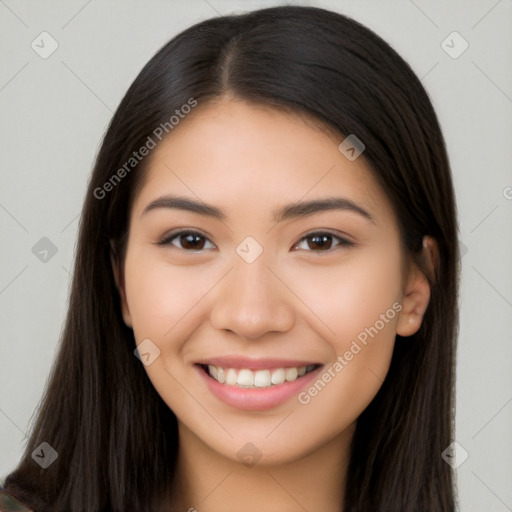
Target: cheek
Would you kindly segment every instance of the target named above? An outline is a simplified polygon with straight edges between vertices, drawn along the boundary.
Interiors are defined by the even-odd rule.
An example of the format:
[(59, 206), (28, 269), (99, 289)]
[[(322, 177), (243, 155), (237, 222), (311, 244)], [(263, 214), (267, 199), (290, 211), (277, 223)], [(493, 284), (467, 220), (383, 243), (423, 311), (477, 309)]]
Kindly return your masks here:
[(134, 333), (137, 340), (148, 338), (158, 340), (162, 340), (168, 337), (179, 324), (181, 329), (182, 321), (195, 303), (199, 300), (202, 287), (198, 286), (192, 269), (175, 268), (150, 258), (134, 256), (126, 259), (125, 282), (127, 302), (132, 319)]
[[(359, 334), (379, 321), (378, 326), (384, 337), (394, 337), (394, 328), (397, 318), (396, 311), (391, 306), (401, 298), (401, 281), (400, 254), (391, 248), (387, 253), (380, 250), (355, 253), (338, 265), (321, 266), (297, 269), (295, 275), (289, 274), (287, 279), (294, 284), (294, 290), (309, 310), (315, 313), (316, 323), (325, 335), (326, 339), (331, 340), (338, 354), (344, 350), (346, 342), (353, 339)], [(390, 308), (384, 328), (380, 319)]]
[[(321, 397), (315, 398), (313, 407), (318, 407), (319, 411), (335, 403), (340, 403), (351, 410), (347, 417), (356, 418), (368, 404), (380, 388), (389, 368), (394, 346), (398, 316), (400, 310), (401, 280), (400, 253), (393, 249), (378, 251), (358, 254), (346, 264), (322, 269), (318, 268), (309, 275), (304, 271), (300, 281), (297, 277), (297, 293), (316, 315), (310, 317), (315, 329), (323, 333), (331, 354), (331, 360), (338, 363), (325, 378), (328, 383), (324, 387), (320, 384), (316, 387), (322, 390)], [(314, 397), (317, 390), (311, 390)]]
[(126, 258), (125, 271), (125, 282), (127, 301), (131, 316), (134, 335), (137, 344), (146, 339), (150, 340), (159, 348), (159, 355), (145, 370), (154, 388), (171, 409), (182, 412), (190, 401), (190, 396), (185, 393), (179, 383), (184, 380), (180, 353), (198, 324), (198, 315), (202, 314), (200, 306), (200, 300), (211, 286), (212, 276), (204, 282), (193, 268), (173, 267), (143, 251), (134, 251)]

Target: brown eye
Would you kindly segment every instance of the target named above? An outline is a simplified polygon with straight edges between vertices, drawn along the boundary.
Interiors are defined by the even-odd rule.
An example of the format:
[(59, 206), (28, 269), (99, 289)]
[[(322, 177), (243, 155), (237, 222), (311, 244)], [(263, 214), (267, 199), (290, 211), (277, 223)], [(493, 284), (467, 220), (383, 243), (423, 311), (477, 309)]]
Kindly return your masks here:
[(339, 241), (333, 247), (340, 246), (348, 247), (356, 245), (352, 242), (329, 232), (316, 232), (307, 235), (294, 247), (297, 248), (306, 240), (307, 250), (314, 252), (328, 252), (333, 246), (333, 240)]
[[(163, 239), (156, 243), (162, 246), (171, 245), (189, 252), (196, 251), (202, 251), (205, 247), (206, 241), (210, 242), (209, 239), (202, 235), (201, 233), (193, 231), (179, 231), (168, 235)], [(179, 241), (176, 244), (175, 241)]]
[(332, 245), (332, 235), (323, 234), (321, 235), (314, 235), (307, 238), (311, 241), (308, 248), (317, 249), (330, 249)]

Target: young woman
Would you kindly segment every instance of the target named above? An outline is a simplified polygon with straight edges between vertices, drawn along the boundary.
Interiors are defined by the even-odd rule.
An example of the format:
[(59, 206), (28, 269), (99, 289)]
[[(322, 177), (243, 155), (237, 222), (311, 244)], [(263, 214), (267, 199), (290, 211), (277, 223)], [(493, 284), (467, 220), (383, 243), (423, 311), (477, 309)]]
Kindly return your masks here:
[(452, 469), (440, 455), (453, 439), (454, 362), (458, 316), (458, 257), (456, 208), (448, 160), (439, 124), (426, 92), (408, 65), (379, 36), (347, 17), (318, 8), (286, 6), (204, 21), (177, 35), (149, 61), (129, 89), (111, 121), (90, 180), (81, 220), (69, 309), (59, 351), (23, 460), (4, 482), (6, 493), (38, 511), (238, 511), (451, 512), (456, 508)]

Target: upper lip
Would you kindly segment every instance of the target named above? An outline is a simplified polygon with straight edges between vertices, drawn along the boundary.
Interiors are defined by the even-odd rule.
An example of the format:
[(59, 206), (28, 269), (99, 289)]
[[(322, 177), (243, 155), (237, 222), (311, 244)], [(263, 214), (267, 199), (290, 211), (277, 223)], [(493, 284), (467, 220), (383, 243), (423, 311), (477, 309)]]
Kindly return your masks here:
[(312, 365), (318, 365), (319, 363), (311, 361), (269, 358), (253, 358), (230, 355), (227, 356), (206, 358), (196, 364), (220, 366), (218, 367), (226, 368), (242, 369), (242, 368), (255, 370), (262, 369), (270, 369), (292, 367), (300, 367)]

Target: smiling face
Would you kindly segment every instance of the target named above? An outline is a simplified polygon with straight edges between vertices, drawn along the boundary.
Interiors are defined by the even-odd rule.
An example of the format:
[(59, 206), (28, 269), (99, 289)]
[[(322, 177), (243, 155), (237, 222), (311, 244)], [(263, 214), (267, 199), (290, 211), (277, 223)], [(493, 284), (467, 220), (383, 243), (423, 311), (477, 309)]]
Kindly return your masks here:
[[(402, 249), (397, 221), (387, 197), (379, 187), (362, 157), (350, 162), (337, 148), (342, 138), (301, 117), (231, 99), (197, 107), (153, 153), (148, 172), (133, 204), (124, 270), (117, 274), (125, 322), (133, 328), (136, 343), (155, 344), (161, 353), (145, 369), (157, 392), (179, 418), (180, 442), (191, 440), (234, 462), (247, 455), (261, 458), (259, 463), (276, 464), (296, 460), (350, 436), (357, 418), (377, 393), (389, 368), (396, 333), (407, 337), (418, 329), (429, 298), (427, 281), (408, 264)], [(314, 206), (327, 199), (336, 199), (332, 208)], [(236, 383), (253, 384), (253, 388), (240, 387)], [(313, 202), (309, 207), (286, 207)]]

